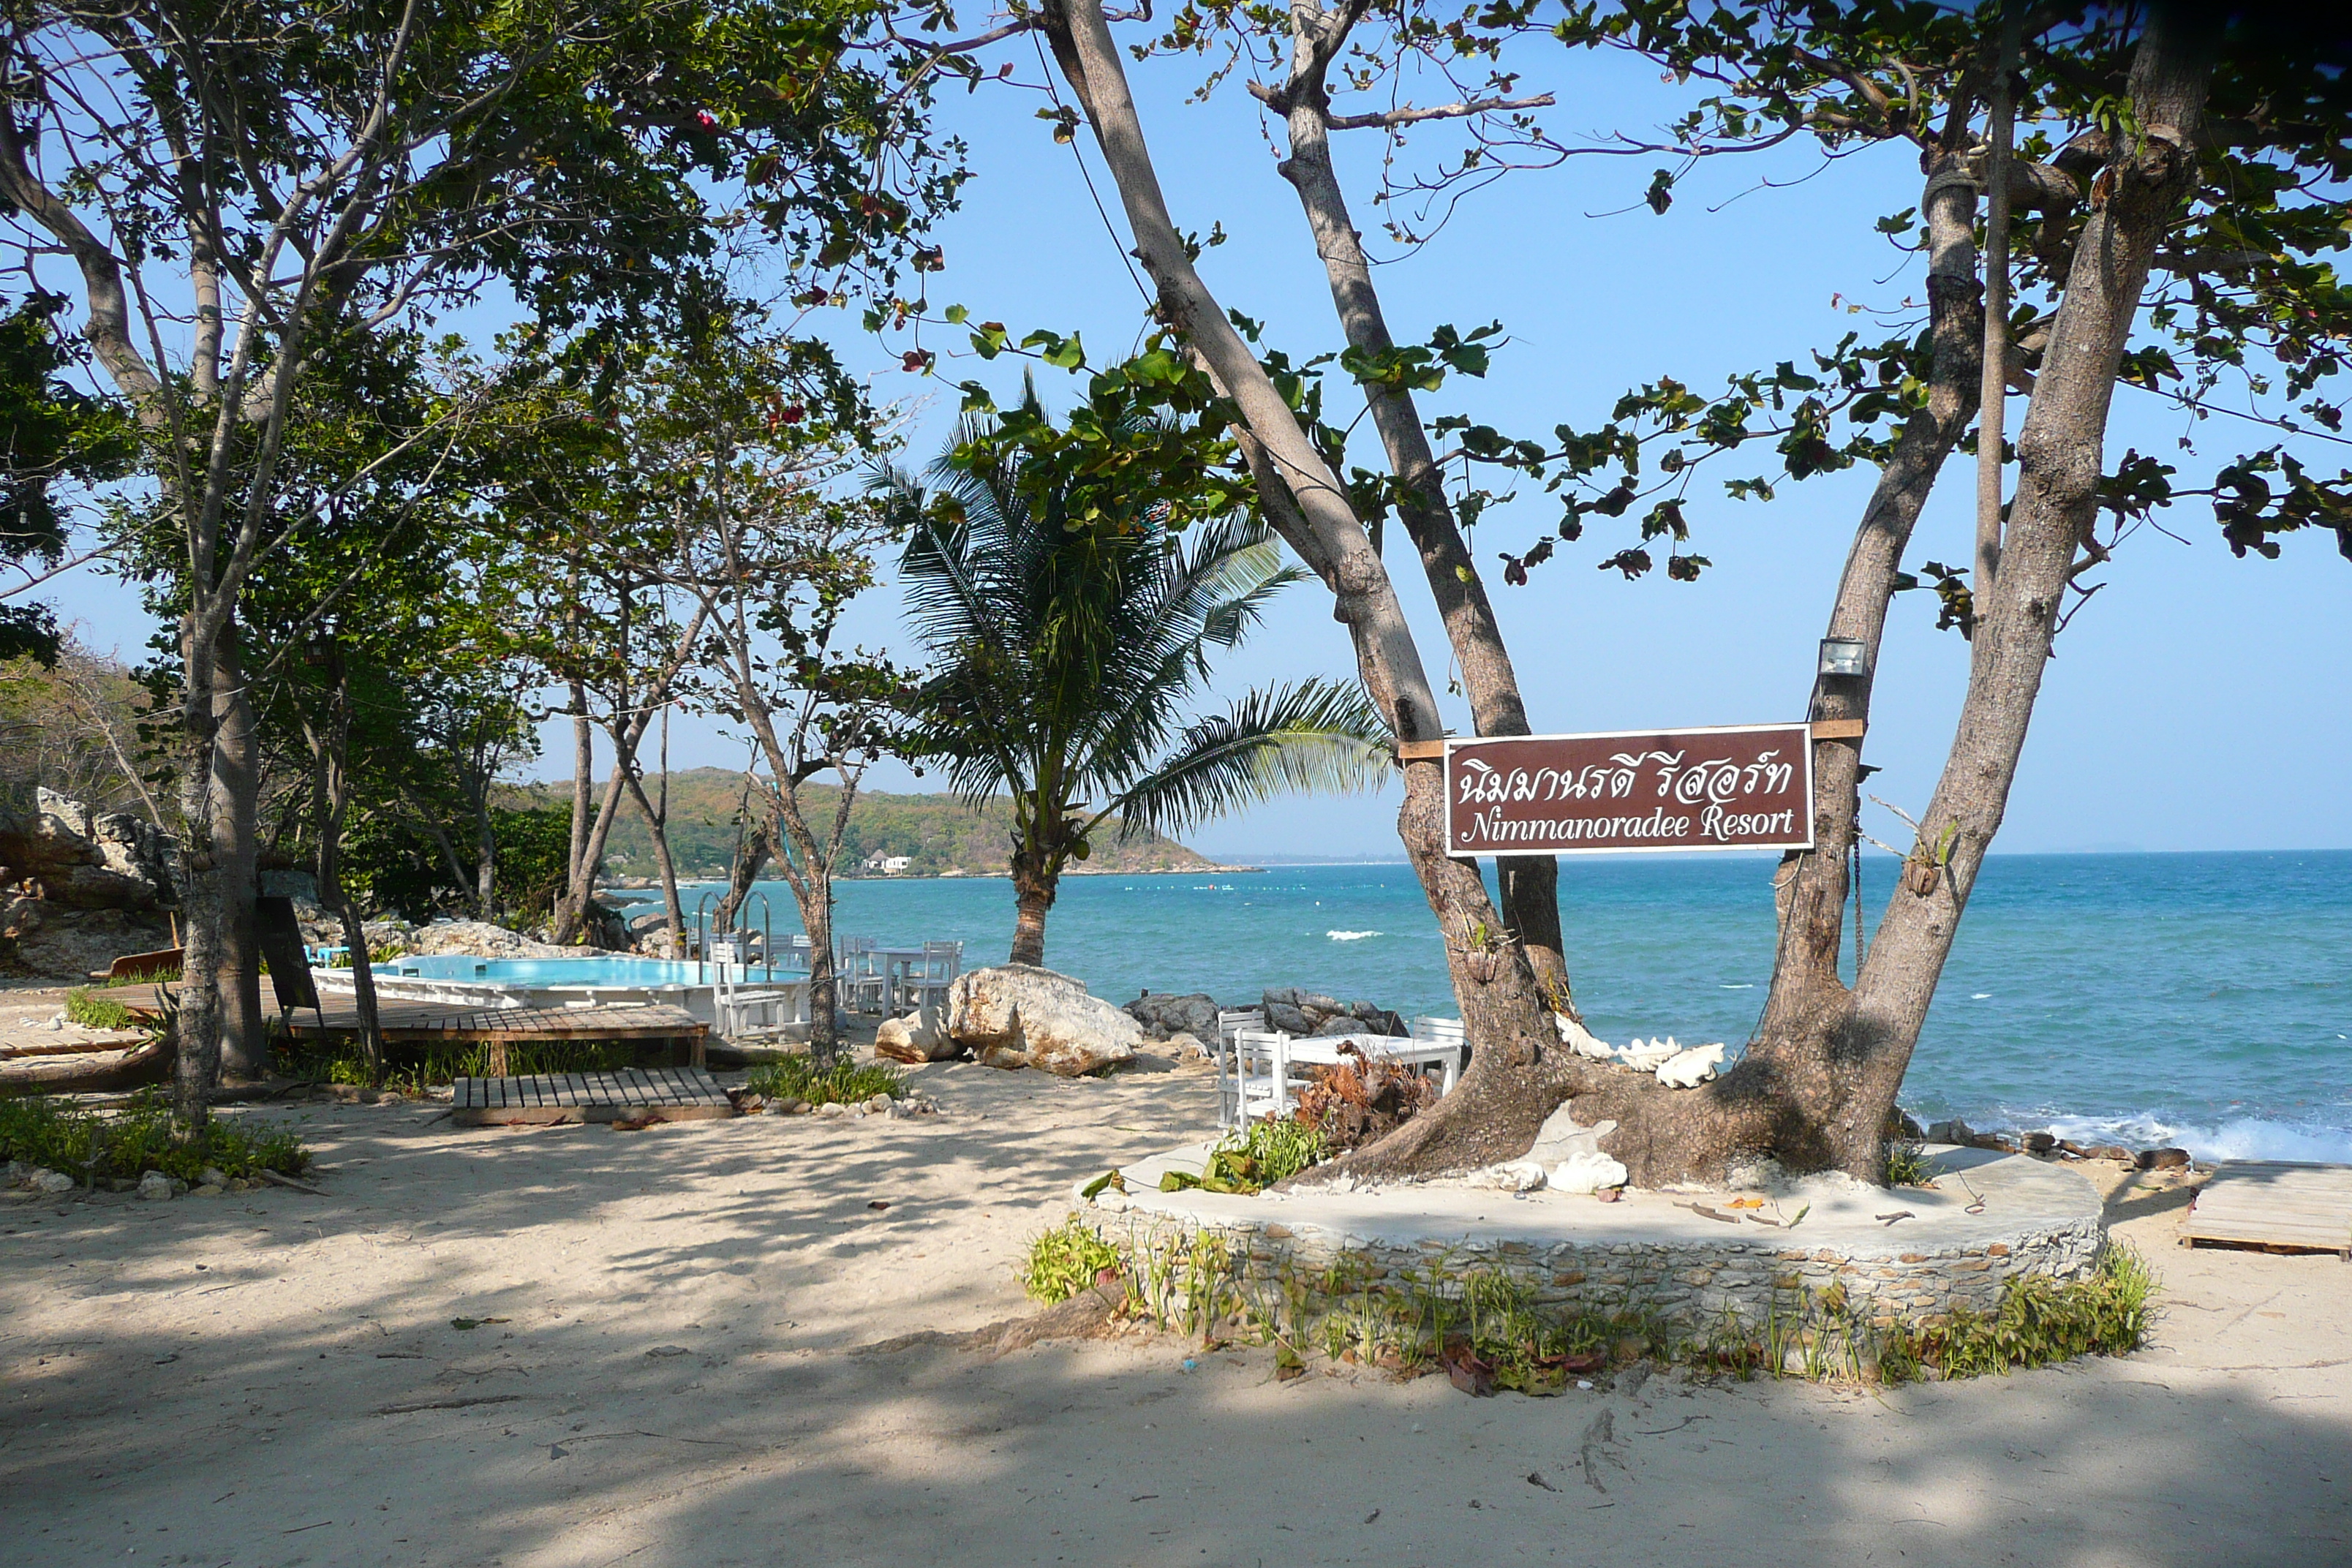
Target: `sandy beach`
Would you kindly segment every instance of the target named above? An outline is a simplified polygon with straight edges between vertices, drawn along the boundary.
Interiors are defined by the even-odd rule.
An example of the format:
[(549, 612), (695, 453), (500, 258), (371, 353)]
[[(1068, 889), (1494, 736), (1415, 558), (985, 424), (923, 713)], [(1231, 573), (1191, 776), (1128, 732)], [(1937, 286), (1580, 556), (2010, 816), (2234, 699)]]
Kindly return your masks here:
[(1439, 1375), (1402, 1384), (1356, 1370), (1278, 1383), (1269, 1351), (1214, 1352), (1146, 1331), (990, 1356), (937, 1345), (862, 1355), (857, 1348), (923, 1330), (961, 1331), (1030, 1311), (1012, 1272), (1028, 1237), (1061, 1215), (1070, 1182), (1196, 1136), (1213, 1121), (1210, 1079), (1153, 1064), (1106, 1081), (939, 1065), (917, 1074), (940, 1117), (835, 1121), (768, 1116), (656, 1129), (455, 1130), (431, 1103), (313, 1103), (256, 1113), (296, 1121), (318, 1152), (324, 1198), (278, 1189), (145, 1204), (127, 1195), (62, 1204), (13, 1193), (0, 1215), (4, 1563), (641, 1564), (1735, 1563), (2334, 1565), (2352, 1559), (2352, 1274), (2341, 1261), (2178, 1247), (2183, 1191), (2102, 1166), (2116, 1234), (2147, 1252), (2164, 1281), (2155, 1344), (2135, 1358), (1893, 1391), (1631, 1373), (1551, 1399), (1465, 1397)]

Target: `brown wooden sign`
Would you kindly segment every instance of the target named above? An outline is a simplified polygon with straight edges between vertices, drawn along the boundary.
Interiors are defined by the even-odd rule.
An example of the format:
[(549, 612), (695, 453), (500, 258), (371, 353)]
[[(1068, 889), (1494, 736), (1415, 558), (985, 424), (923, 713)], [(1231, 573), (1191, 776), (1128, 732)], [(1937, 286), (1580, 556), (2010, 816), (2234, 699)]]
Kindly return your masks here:
[(1679, 731), (1448, 740), (1445, 757), (1448, 854), (1458, 858), (1520, 854), (1811, 847), (1811, 744), (1806, 723)]

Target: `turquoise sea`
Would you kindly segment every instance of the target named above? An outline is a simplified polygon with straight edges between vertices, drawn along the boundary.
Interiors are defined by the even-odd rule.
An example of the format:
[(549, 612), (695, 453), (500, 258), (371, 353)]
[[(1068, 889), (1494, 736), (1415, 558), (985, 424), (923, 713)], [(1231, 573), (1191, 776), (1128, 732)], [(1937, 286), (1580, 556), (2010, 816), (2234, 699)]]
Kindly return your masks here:
[[(2205, 1157), (2352, 1158), (2352, 851), (1992, 857), (1975, 892), (1906, 1083), (1904, 1102), (1924, 1120), (1958, 1114), (1977, 1126), (2044, 1127), (2099, 1142), (2177, 1142)], [(1151, 991), (1204, 991), (1236, 1004), (1271, 984), (1298, 984), (1412, 1013), (1454, 1014), (1434, 923), (1409, 868), (1402, 864), (1281, 867), (1259, 873), (1067, 878), (1047, 928), (1047, 963), (1115, 1002)], [(1564, 859), (1560, 875), (1568, 953), (1578, 999), (1601, 1038), (1673, 1035), (1685, 1043), (1745, 1042), (1764, 1000), (1773, 946), (1769, 857)], [(968, 966), (1001, 961), (1010, 940), (1013, 903), (1008, 880), (856, 880), (839, 885), (836, 931), (900, 942), (961, 938)], [(1873, 858), (1863, 874), (1873, 918), (1893, 885), (1895, 861)], [(799, 926), (787, 888), (763, 883), (778, 932)]]

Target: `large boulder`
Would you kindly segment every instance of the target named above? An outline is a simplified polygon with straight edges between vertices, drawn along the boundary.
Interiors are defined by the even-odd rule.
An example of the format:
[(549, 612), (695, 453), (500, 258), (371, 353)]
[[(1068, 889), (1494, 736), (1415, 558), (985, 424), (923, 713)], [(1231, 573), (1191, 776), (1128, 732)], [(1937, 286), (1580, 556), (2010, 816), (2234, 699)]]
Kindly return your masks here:
[(949, 1033), (955, 1042), (991, 1065), (1008, 1065), (1016, 1053), (1031, 1066), (1070, 1078), (1131, 1061), (1144, 1033), (1136, 1019), (1116, 1005), (1090, 995), (1081, 982), (1037, 966), (1009, 964), (964, 972), (950, 984)]
[[(406, 952), (422, 956), (453, 954), (490, 958), (559, 958), (582, 956), (582, 950), (533, 941), (519, 932), (486, 921), (436, 921), (415, 930), (406, 940)], [(367, 929), (372, 943), (378, 938), (374, 923)]]
[(1402, 1036), (1408, 1031), (1398, 1015), (1370, 1001), (1346, 1001), (1297, 987), (1268, 987), (1263, 994), (1262, 1004), (1269, 1028), (1295, 1036), (1333, 1036), (1363, 1033)]
[(884, 1020), (877, 1028), (875, 1045), (876, 1054), (884, 1058), (914, 1064), (950, 1059), (961, 1055), (964, 1047), (949, 1035), (948, 1031), (924, 1026), (920, 1013)]
[(1126, 1005), (1124, 1010), (1139, 1023), (1146, 1038), (1156, 1041), (1168, 1040), (1180, 1034), (1190, 1035), (1200, 1040), (1216, 1037), (1218, 1008), (1214, 999), (1206, 994), (1147, 994)]
[(32, 884), (37, 896), (66, 908), (148, 912), (173, 906), (177, 842), (130, 814), (94, 812), (81, 801), (39, 787), (33, 811), (0, 820), (0, 882)]

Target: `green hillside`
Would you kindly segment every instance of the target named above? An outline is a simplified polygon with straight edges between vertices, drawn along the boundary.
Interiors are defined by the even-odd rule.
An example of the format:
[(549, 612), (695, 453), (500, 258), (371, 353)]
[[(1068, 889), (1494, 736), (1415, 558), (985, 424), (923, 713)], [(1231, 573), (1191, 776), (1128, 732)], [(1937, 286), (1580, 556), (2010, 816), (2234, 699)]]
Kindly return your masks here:
[[(910, 866), (902, 875), (1002, 875), (1007, 871), (1011, 820), (1010, 801), (998, 797), (976, 811), (946, 794), (902, 795), (861, 791), (853, 806), (845, 842), (845, 871), (876, 854), (909, 857)], [(742, 775), (716, 768), (672, 773), (668, 781), (669, 840), (681, 878), (724, 877), (738, 838), (737, 816), (742, 799)], [(1103, 872), (1178, 871), (1208, 868), (1213, 863), (1172, 840), (1144, 833), (1123, 845), (1099, 840), (1093, 859), (1079, 870)], [(647, 826), (632, 805), (624, 801), (605, 857), (609, 875), (620, 877), (656, 875)], [(567, 805), (570, 785), (555, 782), (518, 790), (534, 805)], [(813, 820), (831, 811), (834, 791), (812, 788), (808, 793)]]

